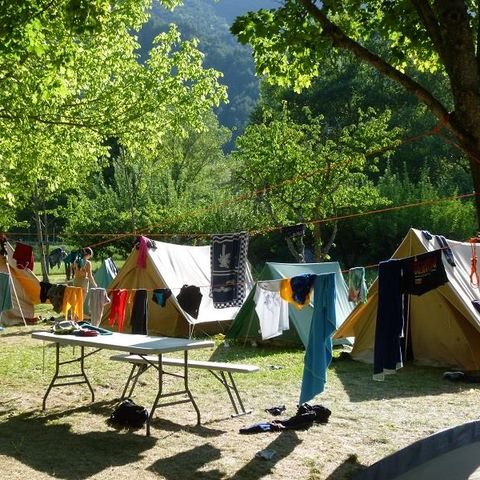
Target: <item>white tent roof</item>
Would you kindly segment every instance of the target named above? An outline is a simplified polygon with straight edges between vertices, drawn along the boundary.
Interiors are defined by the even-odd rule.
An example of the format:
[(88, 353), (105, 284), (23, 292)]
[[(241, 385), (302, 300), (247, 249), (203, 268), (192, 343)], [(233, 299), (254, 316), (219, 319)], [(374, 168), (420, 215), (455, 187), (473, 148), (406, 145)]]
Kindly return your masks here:
[[(231, 320), (235, 317), (240, 307), (234, 307), (218, 309), (214, 307), (210, 292), (211, 273), (210, 246), (187, 246), (155, 241), (157, 249), (148, 249), (148, 256), (159, 276), (173, 293), (172, 300), (184, 314), (190, 324)], [(182, 285), (194, 285), (199, 287), (202, 294), (202, 299), (197, 320), (187, 313), (183, 311), (174, 297), (179, 294)], [(249, 266), (247, 263), (246, 277), (247, 281), (246, 296), (250, 291), (253, 285), (253, 280)]]

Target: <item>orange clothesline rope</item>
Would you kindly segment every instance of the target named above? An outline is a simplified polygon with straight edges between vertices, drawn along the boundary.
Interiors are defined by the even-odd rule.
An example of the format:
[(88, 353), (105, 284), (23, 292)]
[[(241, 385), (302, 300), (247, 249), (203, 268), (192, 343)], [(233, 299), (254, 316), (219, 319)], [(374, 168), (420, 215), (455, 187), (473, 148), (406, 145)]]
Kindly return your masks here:
[[(175, 217), (168, 222), (170, 224), (183, 219), (185, 217), (208, 212), (215, 209), (237, 203), (266, 193), (282, 186), (304, 180), (324, 171), (332, 167), (324, 167), (322, 168), (300, 176), (296, 176), (273, 185), (268, 186), (258, 190), (254, 191), (249, 194), (240, 195), (231, 199), (185, 214)], [(365, 154), (365, 158), (376, 156), (389, 150), (393, 150), (404, 144), (409, 143), (433, 135), (438, 135), (448, 122), (448, 114), (429, 130), (420, 134), (406, 138), (400, 141)], [(141, 229), (136, 232), (120, 235), (117, 239), (105, 240), (88, 246), (94, 247), (109, 243), (127, 236), (135, 236), (147, 233), (147, 229)], [(154, 225), (148, 228), (152, 229), (165, 225), (165, 223)], [(343, 165), (345, 168), (352, 160)]]

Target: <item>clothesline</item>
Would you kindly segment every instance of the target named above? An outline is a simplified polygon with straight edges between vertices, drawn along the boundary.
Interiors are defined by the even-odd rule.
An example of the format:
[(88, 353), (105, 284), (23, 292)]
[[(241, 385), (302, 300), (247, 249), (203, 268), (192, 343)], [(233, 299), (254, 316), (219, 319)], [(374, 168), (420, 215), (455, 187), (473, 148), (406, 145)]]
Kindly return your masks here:
[[(240, 195), (232, 199), (217, 203), (194, 211), (190, 211), (186, 214), (180, 215), (171, 219), (168, 223), (174, 223), (179, 221), (188, 216), (189, 219), (194, 214), (206, 213), (213, 210), (247, 200), (269, 192), (282, 186), (298, 182), (309, 178), (324, 171), (330, 172), (333, 167), (329, 166), (313, 171), (307, 174), (296, 176), (273, 185), (268, 186), (245, 195)], [(365, 158), (378, 155), (386, 151), (394, 149), (403, 144), (409, 143), (431, 135), (438, 135), (444, 127), (448, 121), (447, 117), (440, 120), (434, 127), (429, 130), (386, 146), (371, 152), (364, 153)], [(110, 240), (105, 240), (88, 246), (92, 247), (99, 246), (123, 238), (134, 235), (141, 235), (147, 233), (147, 229), (141, 229), (137, 231), (127, 234), (123, 234)], [(165, 227), (165, 221), (148, 228)], [(345, 162), (340, 166), (344, 168), (350, 164), (353, 160), (352, 158), (349, 162)], [(331, 219), (327, 219), (323, 222), (331, 221)], [(348, 216), (344, 216), (343, 218), (348, 218)], [(334, 168), (341, 168), (339, 166)]]

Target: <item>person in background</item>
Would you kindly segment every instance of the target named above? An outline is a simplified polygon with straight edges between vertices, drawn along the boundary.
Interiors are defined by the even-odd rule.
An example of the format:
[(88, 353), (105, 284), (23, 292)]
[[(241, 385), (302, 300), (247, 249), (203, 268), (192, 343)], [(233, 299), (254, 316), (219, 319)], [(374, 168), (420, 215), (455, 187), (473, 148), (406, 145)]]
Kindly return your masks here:
[(71, 278), (73, 278), (73, 267), (75, 260), (79, 254), (79, 252), (77, 251), (73, 251), (69, 253), (68, 253), (66, 257), (64, 258), (64, 262), (66, 278), (67, 281), (70, 281)]
[(84, 297), (85, 299), (90, 285), (91, 287), (97, 287), (95, 280), (92, 273), (92, 268), (90, 260), (93, 256), (93, 252), (90, 247), (86, 247), (82, 249), (73, 263), (73, 286), (81, 287), (84, 292)]

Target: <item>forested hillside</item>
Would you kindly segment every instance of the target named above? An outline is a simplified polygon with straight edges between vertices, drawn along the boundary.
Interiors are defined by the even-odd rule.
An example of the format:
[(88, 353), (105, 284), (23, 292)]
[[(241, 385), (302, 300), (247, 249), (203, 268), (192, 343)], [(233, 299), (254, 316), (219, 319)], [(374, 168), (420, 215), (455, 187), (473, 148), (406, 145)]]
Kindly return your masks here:
[(228, 87), (229, 103), (221, 105), (217, 112), (220, 123), (228, 128), (234, 129), (234, 139), (244, 127), (253, 108), (258, 98), (258, 80), (254, 74), (254, 65), (251, 56), (250, 48), (239, 44), (234, 36), (230, 33), (229, 28), (235, 17), (250, 10), (273, 7), (275, 3), (271, 0), (248, 0), (244, 1), (224, 0), (217, 2), (213, 0), (186, 0), (184, 4), (171, 12), (156, 4), (152, 13), (152, 17), (139, 34), (139, 41), (142, 46), (142, 58), (149, 49), (155, 36), (159, 33), (167, 30), (169, 23), (176, 23), (184, 39), (195, 37), (200, 41), (199, 48), (205, 55), (205, 66), (214, 68), (223, 73), (223, 78), (219, 81)]

